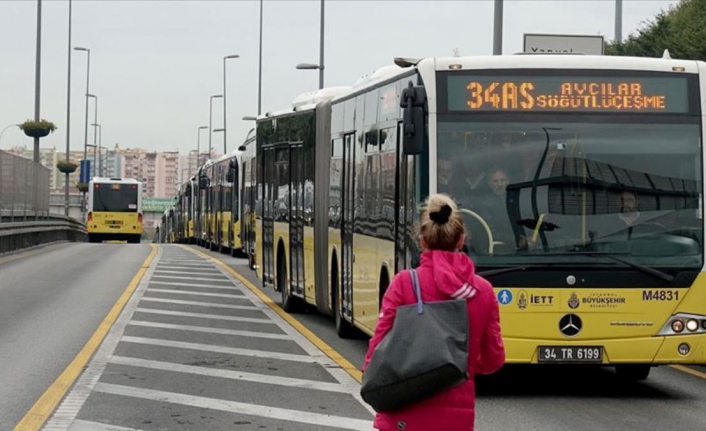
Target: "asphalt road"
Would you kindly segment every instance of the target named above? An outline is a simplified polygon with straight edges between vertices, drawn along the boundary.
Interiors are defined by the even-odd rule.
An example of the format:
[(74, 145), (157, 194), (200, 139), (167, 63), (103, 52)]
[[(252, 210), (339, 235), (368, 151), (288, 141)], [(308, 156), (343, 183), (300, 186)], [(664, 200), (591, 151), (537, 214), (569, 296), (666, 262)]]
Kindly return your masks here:
[[(331, 364), (238, 282), (213, 265), (179, 246), (164, 246), (127, 307), (85, 373), (97, 370), (95, 379), (87, 387), (80, 379), (73, 391), (87, 393), (71, 416), (71, 426), (57, 429), (81, 430), (282, 429), (335, 429), (369, 421), (370, 415), (352, 395), (355, 391)], [(108, 313), (150, 251), (148, 246), (117, 244), (64, 244), (33, 252), (0, 265), (0, 429), (11, 429), (75, 356)], [(493, 376), (478, 378), (476, 430), (641, 430), (706, 430), (706, 379), (668, 367), (655, 368), (646, 383), (631, 383), (620, 380), (612, 370), (560, 367), (548, 368), (510, 366)], [(292, 315), (354, 365), (360, 367), (367, 348), (367, 339), (339, 340), (331, 318), (314, 313)], [(243, 260), (193, 247), (220, 260), (259, 286)], [(262, 292), (279, 303), (279, 294), (269, 287)], [(282, 419), (289, 416), (298, 417), (298, 422)], [(72, 403), (62, 406), (70, 412)], [(52, 425), (62, 422), (54, 416)]]
[(75, 357), (98, 327), (125, 289), (149, 253), (151, 248), (146, 245), (64, 243), (0, 260), (0, 430), (11, 430)]
[[(597, 430), (634, 431), (701, 431), (706, 430), (706, 370), (702, 367), (693, 367), (702, 377), (691, 375), (667, 366), (654, 368), (646, 382), (633, 383), (620, 380), (611, 368), (601, 369), (565, 366), (548, 368), (520, 366), (508, 366), (495, 375), (478, 377), (477, 383), (476, 429), (480, 431), (534, 431), (593, 431)], [(317, 314), (296, 314), (296, 318), (357, 367), (362, 364), (367, 347), (367, 339), (353, 340), (340, 340), (336, 334), (333, 319)], [(261, 285), (254, 272), (247, 267), (245, 261), (195, 247), (228, 264), (257, 286)], [(280, 302), (280, 295), (271, 288), (262, 290), (275, 301)]]

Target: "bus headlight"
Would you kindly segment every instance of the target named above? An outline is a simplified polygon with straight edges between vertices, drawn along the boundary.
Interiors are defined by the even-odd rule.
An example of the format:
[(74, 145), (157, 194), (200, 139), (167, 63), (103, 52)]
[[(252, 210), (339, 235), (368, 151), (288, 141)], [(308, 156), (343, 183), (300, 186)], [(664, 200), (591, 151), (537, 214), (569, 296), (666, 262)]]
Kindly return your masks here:
[(695, 319), (688, 319), (686, 325), (687, 329), (691, 332), (694, 332), (699, 329), (699, 321)]
[(677, 313), (669, 318), (661, 330), (657, 335), (662, 335), (701, 334), (706, 333), (706, 316), (681, 313)]

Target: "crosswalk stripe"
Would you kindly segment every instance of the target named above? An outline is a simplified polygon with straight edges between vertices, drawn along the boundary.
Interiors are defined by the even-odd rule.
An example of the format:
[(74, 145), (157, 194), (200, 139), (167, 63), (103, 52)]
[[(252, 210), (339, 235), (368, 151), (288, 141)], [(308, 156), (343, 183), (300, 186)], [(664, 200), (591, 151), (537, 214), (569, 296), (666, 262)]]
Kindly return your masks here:
[(287, 409), (244, 403), (170, 392), (124, 386), (105, 383), (97, 383), (94, 391), (111, 394), (156, 401), (222, 411), (240, 414), (302, 423), (319, 426), (325, 426), (355, 430), (363, 430), (368, 431), (372, 429), (372, 421)]
[(272, 385), (276, 385), (332, 392), (347, 393), (347, 391), (342, 385), (335, 383), (320, 382), (302, 379), (235, 371), (204, 367), (187, 365), (158, 361), (117, 356), (113, 356), (109, 362), (115, 364), (146, 368), (155, 370), (168, 371), (235, 380), (239, 380)]
[[(77, 419), (72, 422), (70, 427), (70, 431), (140, 431), (140, 430), (133, 428), (124, 427), (111, 424), (105, 424), (92, 421), (82, 420)], [(46, 431), (53, 431), (53, 428), (48, 427), (43, 429)], [(58, 431), (60, 429), (64, 431), (67, 429), (65, 428), (57, 428)]]
[(180, 280), (203, 281), (213, 281), (226, 282), (230, 284), (230, 282), (227, 278), (223, 277), (215, 278), (193, 277), (172, 276), (152, 275), (152, 279), (158, 278), (161, 279), (176, 279)]
[(188, 295), (196, 296), (215, 297), (223, 298), (242, 299), (246, 299), (246, 296), (241, 294), (225, 294), (206, 292), (189, 291), (183, 290), (169, 289), (149, 288), (146, 292), (165, 293), (169, 294)]
[(214, 273), (218, 274), (222, 273), (216, 268), (199, 268), (184, 266), (159, 265), (158, 265), (156, 268), (156, 271), (159, 271), (163, 269), (176, 270), (182, 270), (187, 269), (190, 271), (201, 274), (202, 273), (206, 274), (209, 273)]
[(196, 287), (214, 289), (223, 289), (227, 290), (242, 291), (238, 288), (233, 286), (217, 285), (196, 284), (192, 283), (171, 282), (163, 281), (155, 281), (151, 280), (150, 285), (156, 284), (163, 285), (179, 286), (192, 287)]
[(129, 326), (151, 327), (154, 328), (179, 330), (226, 335), (240, 336), (256, 338), (271, 339), (285, 340), (292, 341), (286, 334), (279, 334), (260, 332), (227, 329), (219, 328), (205, 327), (189, 325), (182, 325), (134, 320), (128, 323)]
[(296, 362), (307, 363), (318, 363), (317, 359), (311, 356), (306, 355), (290, 354), (276, 352), (237, 348), (214, 345), (167, 340), (151, 338), (127, 336), (123, 336), (119, 341), (128, 343), (166, 347), (195, 350), (204, 352), (221, 353), (235, 355)]
[(170, 299), (150, 297), (143, 297), (142, 301), (154, 302), (163, 303), (195, 306), (208, 307), (231, 309), (244, 310), (259, 310), (255, 305), (236, 305), (217, 303), (209, 302), (193, 301)]
[(154, 309), (138, 307), (135, 311), (136, 312), (184, 317), (204, 318), (230, 321), (243, 322), (267, 324), (275, 324), (273, 321), (267, 318), (252, 318), (233, 316), (220, 315), (216, 314), (198, 313), (185, 312), (168, 310)]
[[(209, 276), (213, 276), (220, 275), (220, 273), (218, 272), (212, 272), (208, 273), (198, 272), (198, 273), (190, 271), (186, 271), (164, 270), (158, 268), (160, 267), (157, 267), (157, 269), (153, 272), (156, 274), (173, 274), (196, 275), (200, 276), (204, 275)], [(183, 269), (185, 268), (180, 268)]]

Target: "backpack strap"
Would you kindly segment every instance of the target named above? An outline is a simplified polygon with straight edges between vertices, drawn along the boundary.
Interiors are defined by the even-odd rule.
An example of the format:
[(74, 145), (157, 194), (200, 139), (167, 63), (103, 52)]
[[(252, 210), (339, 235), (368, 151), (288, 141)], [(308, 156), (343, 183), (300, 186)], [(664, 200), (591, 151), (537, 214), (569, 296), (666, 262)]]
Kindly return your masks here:
[(416, 269), (411, 269), (410, 272), (412, 283), (413, 288), (417, 301), (417, 310), (418, 314), (423, 314), (423, 304), (420, 286), (418, 276)]

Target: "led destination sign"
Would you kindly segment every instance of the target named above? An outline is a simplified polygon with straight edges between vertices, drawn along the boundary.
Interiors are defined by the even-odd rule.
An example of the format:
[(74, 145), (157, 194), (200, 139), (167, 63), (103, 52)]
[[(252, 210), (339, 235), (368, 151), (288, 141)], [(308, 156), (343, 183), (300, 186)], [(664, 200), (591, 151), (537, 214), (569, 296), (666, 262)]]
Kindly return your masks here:
[(447, 82), (448, 111), (493, 112), (498, 111), (537, 112), (614, 112), (683, 114), (689, 112), (687, 77), (610, 77), (596, 76), (592, 77), (560, 76), (483, 76), (449, 75)]

